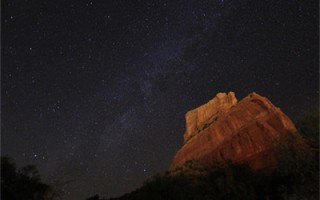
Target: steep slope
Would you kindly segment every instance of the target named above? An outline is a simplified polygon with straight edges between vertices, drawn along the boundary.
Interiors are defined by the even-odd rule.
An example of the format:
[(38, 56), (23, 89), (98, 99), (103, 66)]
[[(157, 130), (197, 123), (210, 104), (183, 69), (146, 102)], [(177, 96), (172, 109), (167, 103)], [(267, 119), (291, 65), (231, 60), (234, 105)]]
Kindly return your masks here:
[(238, 102), (233, 92), (227, 93), (218, 93), (214, 99), (203, 105), (191, 111), (186, 114), (186, 131), (184, 135), (184, 144), (175, 156), (169, 171), (174, 171), (177, 167), (181, 167), (187, 160), (194, 160), (204, 166), (210, 166), (217, 162), (230, 160), (233, 163), (245, 163), (249, 165), (251, 169), (257, 170), (272, 166), (276, 162), (275, 157), (272, 151), (275, 139), (278, 139), (289, 134), (294, 134), (297, 130), (292, 122), (280, 109), (276, 107), (266, 98), (254, 93), (252, 93)]

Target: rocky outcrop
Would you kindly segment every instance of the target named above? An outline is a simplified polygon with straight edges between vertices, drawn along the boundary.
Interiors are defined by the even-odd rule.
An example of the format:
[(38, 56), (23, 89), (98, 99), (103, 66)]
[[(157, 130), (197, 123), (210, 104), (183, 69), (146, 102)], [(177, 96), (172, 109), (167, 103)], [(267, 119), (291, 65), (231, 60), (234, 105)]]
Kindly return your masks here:
[(292, 122), (280, 109), (276, 107), (266, 98), (254, 93), (252, 93), (238, 102), (233, 92), (227, 93), (218, 93), (214, 99), (203, 105), (191, 111), (186, 114), (186, 131), (184, 135), (184, 140), (182, 148), (176, 154), (169, 170), (173, 171), (178, 167), (182, 166), (187, 160), (193, 160), (205, 166), (210, 166), (217, 162), (226, 161), (230, 161), (233, 163), (246, 163), (254, 170), (262, 169), (270, 166), (274, 164), (276, 160), (273, 151), (275, 139), (278, 139), (289, 134), (294, 134), (297, 130)]
[(223, 93), (218, 93), (215, 98), (214, 98), (207, 103), (195, 109), (188, 112), (187, 113), (185, 117), (186, 119), (186, 131), (184, 135), (184, 143), (188, 142), (193, 136), (197, 134), (205, 128), (210, 124), (217, 119), (218, 112), (219, 113), (225, 112), (227, 111), (238, 102), (235, 96), (234, 92), (229, 92), (229, 94)]

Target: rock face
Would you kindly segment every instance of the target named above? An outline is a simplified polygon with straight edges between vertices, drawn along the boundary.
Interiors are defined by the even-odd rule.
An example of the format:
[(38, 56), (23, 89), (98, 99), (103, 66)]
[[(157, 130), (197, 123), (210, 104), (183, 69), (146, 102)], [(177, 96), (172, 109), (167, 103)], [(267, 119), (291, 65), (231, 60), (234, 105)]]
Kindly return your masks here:
[(230, 160), (233, 163), (243, 163), (248, 164), (251, 169), (258, 170), (269, 167), (276, 162), (274, 152), (273, 154), (274, 140), (296, 132), (296, 128), (292, 122), (280, 109), (276, 107), (266, 98), (254, 93), (252, 93), (238, 102), (233, 92), (227, 93), (218, 93), (214, 99), (203, 105), (193, 110), (189, 111), (186, 115), (186, 129), (182, 148), (176, 154), (169, 170), (173, 171), (178, 167), (182, 166), (187, 160), (194, 160), (204, 166), (210, 166), (217, 162)]

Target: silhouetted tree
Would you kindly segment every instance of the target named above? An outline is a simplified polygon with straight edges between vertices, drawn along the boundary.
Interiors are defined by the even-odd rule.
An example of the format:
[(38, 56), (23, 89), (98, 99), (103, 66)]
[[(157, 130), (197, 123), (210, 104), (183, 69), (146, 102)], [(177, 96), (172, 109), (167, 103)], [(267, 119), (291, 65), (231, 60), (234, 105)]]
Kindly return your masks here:
[(277, 151), (279, 157), (279, 161), (274, 179), (277, 178), (280, 180), (278, 184), (278, 190), (282, 195), (283, 198), (287, 197), (299, 199), (319, 199), (319, 122), (319, 108), (317, 107), (306, 111), (308, 112), (303, 113), (296, 123), (298, 134), (290, 136), (280, 142), (278, 146)]
[(44, 200), (48, 191), (50, 187), (46, 184), (41, 181), (39, 173), (35, 166), (31, 165), (25, 166), (18, 170), (13, 162), (7, 157), (1, 157), (1, 199), (4, 200)]
[(86, 199), (87, 200), (100, 200), (99, 195), (95, 195), (93, 196)]
[(296, 125), (300, 134), (306, 139), (310, 146), (316, 150), (320, 149), (319, 148), (319, 106), (316, 106), (309, 110), (308, 110), (301, 115), (296, 122)]

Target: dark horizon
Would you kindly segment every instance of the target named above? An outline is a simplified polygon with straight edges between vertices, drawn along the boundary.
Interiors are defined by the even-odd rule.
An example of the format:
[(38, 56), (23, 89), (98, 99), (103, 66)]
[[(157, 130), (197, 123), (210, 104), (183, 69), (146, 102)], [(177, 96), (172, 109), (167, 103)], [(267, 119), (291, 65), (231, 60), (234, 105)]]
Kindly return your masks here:
[(184, 116), (186, 112), (207, 102), (219, 92), (234, 91), (239, 100), (254, 91), (266, 97), (293, 120), (303, 111), (319, 104), (319, 14), (317, 1), (302, 2), (298, 1), (187, 1), (110, 1), (106, 2), (84, 1), (53, 2), (49, 1), (34, 2), (26, 1), (2, 1), (2, 105), (2, 154), (14, 159), (18, 166), (33, 164), (37, 166), (44, 180), (50, 184), (57, 180), (76, 180), (66, 187), (65, 199), (84, 199), (95, 194), (106, 197), (115, 197), (138, 188), (148, 178), (167, 170), (177, 150), (181, 147), (185, 125)]

